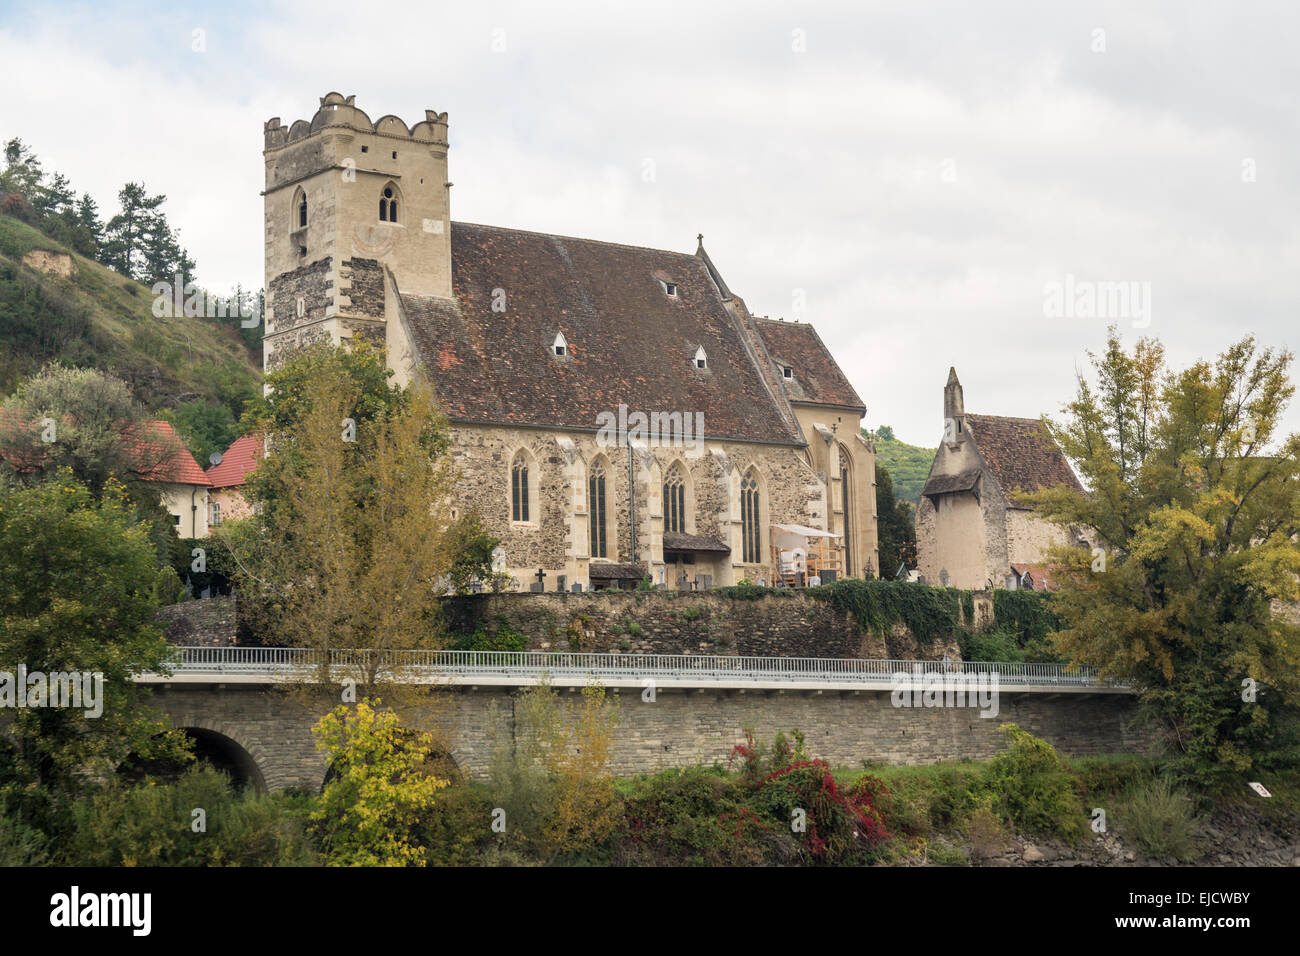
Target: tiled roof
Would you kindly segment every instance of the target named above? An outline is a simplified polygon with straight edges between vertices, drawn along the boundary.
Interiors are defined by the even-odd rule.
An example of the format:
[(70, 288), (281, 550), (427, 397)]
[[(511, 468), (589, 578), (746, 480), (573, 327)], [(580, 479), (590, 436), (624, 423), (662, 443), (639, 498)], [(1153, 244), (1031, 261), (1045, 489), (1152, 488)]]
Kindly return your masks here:
[(981, 456), (1006, 494), (1017, 489), (1029, 492), (1063, 483), (1082, 493), (1083, 488), (1057, 445), (1042, 433), (1040, 422), (1034, 419), (968, 414), (964, 417)]
[(1042, 563), (1031, 563), (1021, 564), (1013, 563), (1011, 566), (1021, 581), (1023, 586), (1035, 590), (1042, 591), (1055, 590), (1056, 582), (1052, 580), (1051, 575), (1054, 571), (1060, 570), (1062, 566)]
[(207, 476), (189, 451), (185, 448), (170, 423), (161, 420), (148, 423), (145, 427), (154, 433), (143, 433), (131, 440), (143, 462), (170, 448), (174, 448), (174, 453), (165, 462), (141, 475), (142, 480), (208, 486)]
[(642, 580), (647, 576), (645, 570), (637, 564), (626, 564), (599, 562), (591, 562), (588, 567), (588, 577), (594, 580)]
[[(206, 487), (208, 483), (203, 470), (183, 444), (170, 423), (159, 420), (141, 423), (139, 435), (132, 435), (128, 431), (123, 434), (124, 443), (134, 455), (137, 467), (148, 469), (139, 472), (138, 477), (145, 481), (201, 485)], [(15, 447), (10, 451), (11, 465), (21, 472), (38, 472), (45, 467), (44, 452), (23, 450), (23, 442), (6, 439), (5, 443)], [(15, 437), (18, 433), (39, 431), (39, 426), (25, 424), (13, 409), (0, 410), (0, 427)], [(169, 457), (154, 465), (160, 456), (170, 452)]]
[(811, 324), (756, 318), (756, 323), (770, 356), (776, 363), (791, 367), (793, 377), (781, 380), (790, 401), (846, 407), (865, 410), (864, 404)]
[[(732, 301), (736, 314), (728, 310), (702, 256), (471, 224), (451, 224), (454, 302), (425, 296), (401, 295), (404, 316), (420, 361), (452, 420), (597, 429), (600, 412), (616, 412), (621, 402), (632, 412), (703, 412), (705, 435), (714, 438), (802, 443), (782, 396), (769, 391), (757, 364), (767, 360), (755, 351), (758, 340), (745, 332), (743, 307)], [(557, 333), (564, 334), (569, 354), (556, 357), (551, 349)], [(693, 358), (701, 345), (707, 354), (708, 370), (695, 369)], [(667, 295), (660, 281), (676, 285), (676, 296)]]
[(976, 468), (965, 471), (955, 475), (940, 474), (931, 476), (927, 481), (922, 491), (923, 496), (934, 496), (948, 493), (967, 492), (975, 489), (981, 473), (980, 469)]
[(261, 438), (254, 436), (241, 436), (223, 453), (220, 463), (212, 466), (206, 470), (206, 477), (209, 487), (216, 488), (234, 487), (244, 484), (247, 477), (258, 465), (263, 457), (263, 448)]
[(666, 531), (663, 535), (663, 551), (672, 551), (706, 553), (718, 552), (723, 553), (729, 553), (731, 549), (722, 542), (708, 536)]

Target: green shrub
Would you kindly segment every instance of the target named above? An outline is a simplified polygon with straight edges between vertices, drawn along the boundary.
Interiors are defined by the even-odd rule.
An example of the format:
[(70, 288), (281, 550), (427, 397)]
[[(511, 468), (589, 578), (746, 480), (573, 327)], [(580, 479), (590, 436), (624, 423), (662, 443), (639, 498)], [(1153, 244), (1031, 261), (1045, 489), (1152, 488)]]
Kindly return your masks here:
[(1173, 786), (1162, 776), (1134, 785), (1119, 803), (1115, 817), (1115, 824), (1121, 835), (1140, 846), (1152, 858), (1172, 857), (1180, 862), (1190, 862), (1198, 856), (1193, 837), (1194, 823), (1193, 799), (1185, 792)]
[(988, 783), (996, 798), (996, 805), (1003, 817), (1025, 831), (1059, 837), (1068, 841), (1077, 841), (1085, 835), (1087, 828), (1084, 808), (1075, 793), (1072, 780), (1052, 746), (1011, 723), (1001, 726), (1009, 744), (1008, 749), (997, 754), (988, 764)]
[(42, 833), (16, 819), (0, 815), (0, 867), (45, 866), (51, 864), (47, 837)]
[(683, 769), (671, 769), (626, 784), (624, 820), (619, 835), (621, 862), (633, 864), (668, 865), (753, 865), (762, 861), (763, 851), (754, 834), (764, 830), (741, 802), (741, 792), (721, 769), (696, 766)]
[[(83, 866), (275, 866), (310, 865), (316, 860), (292, 799), (276, 795), (235, 794), (226, 776), (205, 765), (187, 770), (176, 783), (160, 785), (153, 781), (129, 788), (116, 781), (74, 807), (75, 832), (65, 846), (65, 863)], [(206, 831), (195, 832), (196, 810), (202, 810)]]
[(424, 848), (429, 866), (462, 866), (479, 864), (483, 851), (492, 843), (491, 821), (492, 803), (486, 789), (480, 784), (466, 783), (451, 786), (439, 792), (435, 803), (422, 817), (417, 827), (418, 841)]
[(472, 634), (462, 634), (452, 646), (452, 650), (494, 651), (520, 651), (527, 650), (528, 640), (524, 634), (515, 629), (504, 615), (499, 615), (495, 629), (489, 632), (485, 622), (480, 622)]

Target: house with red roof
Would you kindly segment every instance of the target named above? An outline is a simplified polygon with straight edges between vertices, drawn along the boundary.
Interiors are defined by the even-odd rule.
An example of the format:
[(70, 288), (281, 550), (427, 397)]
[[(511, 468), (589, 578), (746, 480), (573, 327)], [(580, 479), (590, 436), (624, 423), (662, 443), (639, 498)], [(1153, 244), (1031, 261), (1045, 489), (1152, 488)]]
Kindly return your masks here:
[(1047, 521), (1014, 499), (1014, 492), (1064, 485), (1082, 494), (1086, 492), (1062, 452), (1037, 419), (973, 414), (965, 412), (963, 390), (953, 367), (944, 390), (945, 432), (934, 459), (915, 514), (919, 572), (928, 583), (970, 589), (1012, 588), (1051, 589), (1049, 553), (1054, 546), (1066, 545), (1092, 548), (1096, 535), (1092, 530), (1080, 527), (1062, 528)]
[(251, 511), (243, 492), (243, 487), (248, 477), (256, 468), (264, 456), (263, 442), (259, 436), (240, 436), (207, 471), (208, 492), (209, 526), (218, 526), (224, 521), (246, 517)]
[[(158, 485), (162, 504), (171, 517), (178, 534), (183, 537), (206, 537), (208, 530), (208, 478), (168, 421), (158, 420), (123, 429), (120, 433), (125, 453), (121, 459), (130, 462), (130, 477)], [(48, 461), (40, 450), (40, 445), (25, 446), (22, 441), (6, 440), (8, 464), (21, 474), (38, 474), (48, 467)], [(0, 416), (11, 436), (23, 433), (28, 428), (16, 414), (8, 412)]]

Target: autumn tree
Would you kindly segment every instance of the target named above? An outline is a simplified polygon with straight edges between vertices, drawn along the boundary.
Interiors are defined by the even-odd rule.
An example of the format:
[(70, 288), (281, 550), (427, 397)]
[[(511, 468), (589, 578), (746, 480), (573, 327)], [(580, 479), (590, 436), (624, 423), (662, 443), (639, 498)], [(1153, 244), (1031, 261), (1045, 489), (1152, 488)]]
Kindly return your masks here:
[(424, 735), (405, 730), (393, 712), (379, 709), (377, 701), (363, 700), (354, 706), (339, 705), (312, 727), (318, 746), (330, 760), (331, 773), (311, 818), (329, 865), (351, 866), (411, 866), (425, 863), (425, 852), (418, 842), (418, 824), (433, 806), (435, 794), (449, 782), (426, 772), (433, 743)]
[[(327, 346), (314, 348), (266, 378), (273, 391), (246, 413), (245, 424), (266, 437), (269, 457), (259, 465), (248, 486), (254, 516), (217, 529), (239, 569), (240, 593), (258, 602), (277, 640), (318, 651), (321, 670), (314, 677), (328, 683), (351, 679), (369, 690), (396, 676), (389, 651), (437, 647), (441, 612), (439, 600), (455, 561), (448, 515), (453, 473), (447, 452), (446, 425), (429, 390), (419, 382), (404, 390), (389, 384), (383, 353), (360, 345), (351, 351)], [(359, 651), (354, 655), (330, 657), (339, 650)]]
[(494, 743), (491, 774), (494, 797), (505, 812), (505, 842), (548, 862), (567, 852), (578, 852), (596, 845), (608, 837), (618, 824), (621, 806), (608, 771), (609, 753), (620, 717), (617, 705), (607, 699), (604, 687), (593, 680), (583, 690), (581, 701), (569, 706), (553, 689), (547, 676), (536, 685), (521, 692), (515, 703), (511, 739), (498, 738)]
[(1112, 328), (1104, 354), (1092, 356), (1095, 384), (1081, 373), (1064, 421), (1044, 423), (1089, 487), (1086, 495), (1058, 486), (1022, 498), (1059, 525), (1094, 528), (1101, 540), (1097, 549), (1061, 548), (1052, 557), (1064, 566), (1051, 605), (1064, 624), (1055, 641), (1065, 653), (1137, 688), (1147, 709), (1163, 727), (1176, 771), (1207, 784), (1257, 767), (1294, 741), (1295, 709), (1300, 691), (1300, 633), (1294, 612), (1300, 595), (1299, 437), (1280, 433), (1280, 419), (1295, 390), (1288, 378), (1291, 352), (1259, 348), (1250, 336), (1232, 345), (1213, 362), (1199, 361), (1180, 371), (1167, 369), (1161, 344), (1144, 338), (1128, 353)]

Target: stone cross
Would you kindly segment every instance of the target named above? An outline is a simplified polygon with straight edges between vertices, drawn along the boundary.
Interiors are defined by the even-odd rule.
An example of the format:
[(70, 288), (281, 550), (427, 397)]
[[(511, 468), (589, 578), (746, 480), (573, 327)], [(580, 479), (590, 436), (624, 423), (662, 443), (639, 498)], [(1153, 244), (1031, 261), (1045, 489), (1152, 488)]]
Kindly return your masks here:
[(544, 580), (546, 576), (546, 573), (543, 569), (539, 568), (535, 576), (536, 576), (539, 585), (544, 589)]

